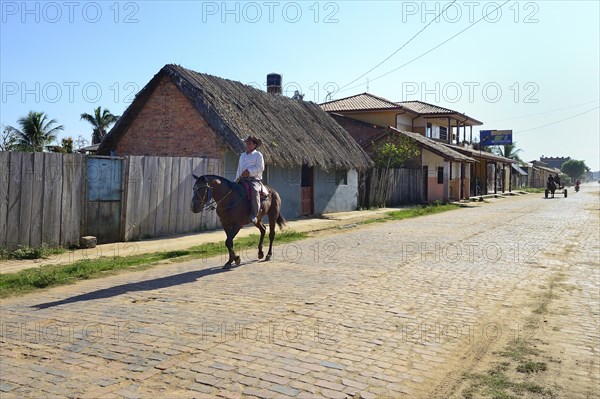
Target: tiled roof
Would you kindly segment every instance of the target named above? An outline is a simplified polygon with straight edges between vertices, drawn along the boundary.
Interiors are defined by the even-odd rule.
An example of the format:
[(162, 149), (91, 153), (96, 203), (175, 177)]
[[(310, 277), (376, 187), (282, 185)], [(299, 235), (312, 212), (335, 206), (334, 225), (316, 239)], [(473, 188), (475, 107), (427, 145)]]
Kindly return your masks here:
[(464, 118), (465, 120), (460, 122), (468, 123), (466, 124), (471, 125), (482, 125), (483, 123), (460, 112), (427, 103), (420, 101), (405, 101), (396, 103), (403, 108), (409, 111), (422, 115), (432, 115), (441, 116), (446, 115), (451, 116), (455, 118), (460, 115), (460, 118)]
[(320, 104), (321, 107), (324, 111), (331, 112), (361, 110), (397, 109), (401, 108), (398, 104), (383, 98), (367, 93), (363, 93), (357, 95)]
[(506, 163), (515, 163), (518, 161), (498, 155), (484, 151), (475, 150), (471, 148), (467, 148), (451, 144), (443, 144), (446, 146), (454, 150), (462, 153), (471, 157), (485, 159), (490, 161)]
[(435, 141), (424, 136), (418, 133), (403, 131), (390, 127), (391, 130), (397, 132), (406, 136), (413, 139), (419, 143), (419, 145), (436, 154), (442, 157), (446, 160), (461, 162), (475, 163), (476, 160), (468, 156), (462, 154), (446, 146), (442, 143)]
[(419, 101), (404, 101), (402, 102), (398, 102), (397, 104), (403, 107), (416, 113), (423, 114), (453, 114), (459, 112), (448, 109), (434, 105)]
[(410, 112), (416, 115), (431, 116), (442, 116), (447, 115), (448, 117), (464, 119), (461, 123), (466, 123), (469, 125), (482, 125), (482, 122), (474, 119), (462, 113), (453, 110), (419, 101), (415, 101), (393, 102), (384, 98), (367, 93), (363, 93), (357, 95), (320, 104), (320, 106), (324, 111), (329, 112), (369, 111), (370, 110), (402, 110)]

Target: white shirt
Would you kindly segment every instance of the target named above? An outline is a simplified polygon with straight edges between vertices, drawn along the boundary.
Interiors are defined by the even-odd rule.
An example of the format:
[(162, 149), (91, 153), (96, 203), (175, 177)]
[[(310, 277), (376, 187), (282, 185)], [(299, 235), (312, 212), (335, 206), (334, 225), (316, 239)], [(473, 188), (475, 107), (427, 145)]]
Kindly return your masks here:
[(249, 154), (245, 152), (240, 155), (236, 176), (235, 180), (239, 179), (244, 171), (245, 170), (249, 170), (250, 176), (262, 181), (262, 174), (265, 168), (264, 164), (264, 160), (262, 155), (259, 151), (255, 150)]

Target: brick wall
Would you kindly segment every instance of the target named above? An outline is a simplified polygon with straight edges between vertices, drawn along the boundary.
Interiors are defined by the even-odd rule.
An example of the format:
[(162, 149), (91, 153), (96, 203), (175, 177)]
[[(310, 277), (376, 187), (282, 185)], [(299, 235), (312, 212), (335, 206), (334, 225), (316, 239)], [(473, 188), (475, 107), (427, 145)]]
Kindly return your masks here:
[(168, 77), (164, 77), (150, 96), (144, 107), (116, 145), (117, 155), (181, 156), (205, 156), (213, 158), (221, 158), (224, 150), (217, 145), (216, 135), (204, 119), (193, 107), (191, 103), (185, 95), (181, 93)]
[(377, 126), (362, 121), (351, 119), (353, 118), (332, 114), (329, 115), (351, 135), (358, 144), (362, 146), (369, 155), (372, 155), (372, 147), (366, 144), (370, 144), (371, 140), (385, 132), (385, 128)]

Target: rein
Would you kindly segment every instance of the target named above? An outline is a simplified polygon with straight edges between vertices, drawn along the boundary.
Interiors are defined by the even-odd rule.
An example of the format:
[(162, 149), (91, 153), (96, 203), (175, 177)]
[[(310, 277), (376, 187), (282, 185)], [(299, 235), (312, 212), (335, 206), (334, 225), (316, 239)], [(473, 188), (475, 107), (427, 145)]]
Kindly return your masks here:
[[(211, 194), (207, 195), (210, 197), (209, 202), (205, 203), (203, 207), (202, 211), (211, 210), (216, 210), (222, 201), (233, 192), (233, 188), (228, 189), (230, 190), (219, 200), (217, 202)], [(202, 186), (194, 187), (194, 191), (197, 195), (197, 189), (202, 187), (206, 187), (209, 193), (212, 188), (207, 182)], [(223, 209), (229, 209), (233, 207), (241, 200), (245, 198), (245, 196), (242, 196), (232, 204), (226, 207), (223, 207)]]

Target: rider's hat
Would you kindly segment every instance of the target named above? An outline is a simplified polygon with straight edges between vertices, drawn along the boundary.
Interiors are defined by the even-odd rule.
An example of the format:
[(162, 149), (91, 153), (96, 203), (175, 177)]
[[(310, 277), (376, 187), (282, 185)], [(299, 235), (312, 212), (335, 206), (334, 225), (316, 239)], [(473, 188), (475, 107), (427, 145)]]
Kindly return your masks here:
[(262, 143), (262, 141), (256, 137), (250, 135), (246, 138), (245, 142), (253, 142), (256, 146), (256, 148), (260, 147)]

